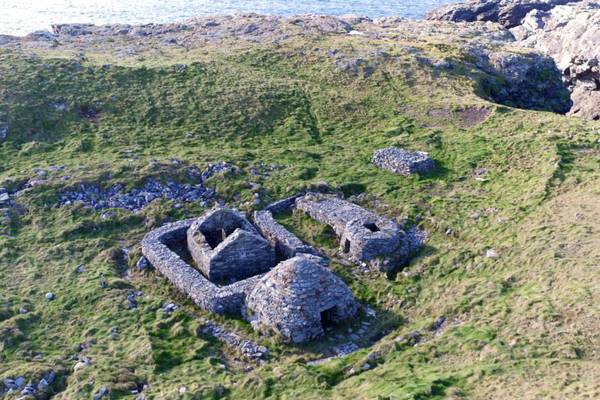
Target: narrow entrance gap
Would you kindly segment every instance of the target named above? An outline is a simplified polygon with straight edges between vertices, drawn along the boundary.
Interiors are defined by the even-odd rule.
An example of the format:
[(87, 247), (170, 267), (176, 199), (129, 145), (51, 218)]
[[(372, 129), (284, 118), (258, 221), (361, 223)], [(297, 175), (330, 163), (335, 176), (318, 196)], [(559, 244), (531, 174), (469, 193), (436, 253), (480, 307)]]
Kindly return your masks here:
[(347, 238), (344, 243), (344, 247), (343, 249), (344, 253), (349, 253), (350, 251), (351, 243)]
[(331, 330), (335, 325), (336, 324), (335, 319), (335, 306), (321, 312), (320, 315), (322, 328), (325, 330)]

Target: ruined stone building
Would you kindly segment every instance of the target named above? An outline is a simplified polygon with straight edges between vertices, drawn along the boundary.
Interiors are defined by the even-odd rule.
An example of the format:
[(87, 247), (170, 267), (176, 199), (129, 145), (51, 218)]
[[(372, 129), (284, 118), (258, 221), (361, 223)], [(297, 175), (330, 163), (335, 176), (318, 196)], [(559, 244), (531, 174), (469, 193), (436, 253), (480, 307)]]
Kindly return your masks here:
[(238, 212), (227, 208), (218, 208), (209, 212), (195, 222), (188, 231), (187, 236), (188, 247), (193, 259), (208, 279), (214, 282), (232, 282), (266, 272), (276, 264), (275, 251), (246, 218)]
[(336, 276), (322, 264), (323, 259), (310, 255), (300, 255), (283, 262), (261, 278), (247, 299), (247, 316), (256, 330), (263, 331), (274, 331), (281, 335), (288, 340), (298, 343), (313, 339), (323, 335), (326, 327), (331, 324), (339, 323), (356, 315), (358, 307), (349, 288)]
[[(359, 308), (349, 288), (327, 268), (328, 260), (320, 255), (318, 250), (306, 244), (274, 219), (273, 213), (301, 210), (316, 220), (331, 226), (340, 238), (342, 253), (355, 262), (364, 262), (385, 272), (407, 259), (410, 247), (405, 233), (394, 220), (388, 219), (332, 195), (309, 193), (282, 200), (254, 214), (254, 225), (240, 212), (219, 206), (195, 220), (186, 220), (166, 225), (147, 234), (142, 242), (142, 252), (149, 262), (202, 309), (221, 314), (237, 314), (247, 318), (255, 329), (265, 332), (276, 332), (287, 340), (295, 342), (308, 341), (323, 335), (327, 327), (355, 316)], [(196, 266), (183, 261), (192, 258)]]
[(341, 199), (335, 196), (316, 193), (309, 193), (296, 199), (296, 208), (304, 212), (314, 219), (331, 226), (340, 239), (340, 251), (354, 262), (364, 262), (377, 269), (386, 272), (406, 261), (410, 252), (410, 247), (405, 233), (395, 221), (382, 217), (359, 206)]

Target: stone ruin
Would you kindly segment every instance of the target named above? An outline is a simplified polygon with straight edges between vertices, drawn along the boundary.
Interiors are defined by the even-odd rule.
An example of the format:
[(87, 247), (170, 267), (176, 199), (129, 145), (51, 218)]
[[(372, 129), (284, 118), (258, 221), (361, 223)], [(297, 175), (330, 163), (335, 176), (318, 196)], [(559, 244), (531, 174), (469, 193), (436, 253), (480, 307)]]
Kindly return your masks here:
[(336, 324), (354, 317), (357, 313), (358, 307), (349, 288), (335, 275), (324, 266), (322, 258), (309, 255), (301, 255), (282, 262), (275, 268), (261, 278), (248, 297), (247, 304), (247, 317), (256, 331), (273, 331), (296, 343), (307, 341), (322, 336), (325, 328), (331, 324)]
[(216, 208), (209, 212), (192, 224), (187, 233), (187, 240), (188, 248), (194, 261), (208, 279), (214, 282), (220, 282), (235, 281), (251, 277), (258, 274), (267, 272), (276, 264), (275, 251), (265, 239), (259, 235), (256, 229), (241, 213), (225, 208)]
[(425, 174), (431, 172), (436, 168), (435, 161), (429, 157), (428, 153), (422, 152), (412, 152), (396, 147), (391, 147), (378, 150), (374, 153), (372, 161), (378, 167), (400, 175), (409, 176), (414, 173)]
[(372, 268), (388, 272), (407, 260), (412, 249), (409, 237), (394, 220), (385, 218), (335, 196), (317, 193), (307, 193), (283, 200), (255, 213), (253, 225), (242, 213), (223, 207), (215, 208), (196, 220), (186, 220), (166, 225), (147, 234), (142, 242), (142, 252), (151, 264), (202, 309), (219, 314), (238, 314), (249, 320), (254, 328), (262, 332), (275, 332), (288, 341), (301, 342), (322, 336), (328, 326), (355, 316), (359, 307), (347, 286), (327, 268), (328, 260), (316, 249), (306, 244), (276, 221), (273, 214), (298, 210), (332, 227), (340, 239), (342, 253), (353, 262), (367, 264)]
[(382, 217), (357, 205), (343, 200), (335, 196), (316, 193), (310, 193), (298, 198), (295, 204), (296, 209), (304, 212), (314, 219), (330, 226), (340, 239), (340, 252), (355, 263), (363, 262), (382, 272), (388, 272), (407, 261), (411, 251), (411, 246), (406, 234), (397, 223), (393, 220)]
[[(227, 208), (215, 208), (196, 220), (186, 220), (166, 225), (147, 234), (142, 242), (142, 252), (149, 262), (181, 291), (191, 298), (201, 309), (220, 314), (235, 314), (248, 317), (247, 310), (251, 310), (256, 327), (270, 327), (272, 331), (278, 332), (287, 340), (298, 342), (312, 339), (324, 332), (322, 326), (319, 331), (316, 326), (308, 327), (303, 337), (299, 330), (302, 323), (296, 323), (295, 328), (281, 329), (266, 316), (278, 315), (291, 326), (296, 317), (286, 314), (289, 310), (266, 298), (259, 304), (256, 300), (250, 308), (247, 299), (262, 279), (270, 276), (291, 263), (296, 265), (297, 277), (292, 289), (300, 294), (301, 279), (317, 271), (319, 276), (328, 277), (304, 281), (305, 289), (317, 293), (331, 292), (325, 300), (316, 305), (311, 303), (316, 300), (304, 295), (288, 299), (299, 307), (303, 301), (308, 309), (321, 308), (325, 305), (332, 304), (325, 311), (329, 312), (327, 323), (338, 322), (355, 314), (358, 307), (353, 299), (352, 294), (342, 281), (321, 265), (327, 265), (328, 261), (312, 254), (319, 254), (315, 249), (305, 244), (275, 221), (270, 211), (264, 210), (263, 219), (257, 218), (262, 231), (269, 232), (268, 242), (241, 213)], [(185, 261), (180, 249), (183, 243), (196, 266)], [(282, 249), (278, 253), (280, 259), (285, 260), (276, 266), (275, 248)], [(336, 306), (345, 311), (334, 312), (330, 309)], [(306, 273), (300, 272), (304, 267), (308, 268)]]

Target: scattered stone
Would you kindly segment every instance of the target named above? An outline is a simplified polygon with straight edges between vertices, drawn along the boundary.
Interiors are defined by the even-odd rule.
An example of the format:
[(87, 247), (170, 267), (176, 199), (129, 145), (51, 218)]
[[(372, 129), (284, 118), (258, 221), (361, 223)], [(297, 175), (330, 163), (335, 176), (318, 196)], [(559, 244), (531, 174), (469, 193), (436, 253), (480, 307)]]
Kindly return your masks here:
[(85, 265), (83, 264), (81, 264), (76, 267), (75, 271), (77, 274), (81, 274), (85, 272), (86, 270)]
[(78, 371), (79, 370), (84, 369), (92, 365), (92, 361), (90, 358), (86, 357), (83, 358), (83, 359), (77, 362), (74, 366), (74, 371)]
[(333, 348), (333, 350), (336, 354), (338, 356), (344, 356), (355, 352), (359, 350), (360, 349), (358, 345), (357, 344), (353, 342), (349, 342), (349, 343), (342, 344)]
[(7, 119), (0, 119), (0, 141), (4, 141), (7, 138), (9, 129), (9, 124)]
[(379, 167), (401, 175), (408, 176), (415, 173), (424, 174), (428, 173), (434, 170), (436, 167), (435, 161), (430, 158), (427, 152), (412, 152), (396, 147), (390, 147), (375, 151), (372, 161), (374, 164)]
[(21, 388), (25, 383), (25, 378), (21, 376), (22, 377), (17, 377), (14, 382), (17, 387), (17, 388)]
[(499, 258), (499, 254), (493, 249), (488, 249), (486, 252), (486, 258), (493, 259), (497, 259)]
[(20, 314), (25, 315), (23, 314), (28, 314), (29, 312), (28, 310), (24, 308), (20, 308), (19, 311)]
[(145, 256), (141, 256), (138, 261), (137, 260), (136, 267), (140, 270), (145, 270), (149, 268), (150, 266), (150, 265), (147, 258)]
[(141, 188), (136, 188), (124, 193), (124, 185), (116, 184), (105, 190), (95, 185), (81, 184), (78, 188), (59, 194), (59, 205), (64, 206), (79, 202), (96, 210), (111, 208), (119, 208), (134, 212), (139, 212), (156, 199), (164, 199), (184, 203), (194, 202), (198, 201), (205, 206), (217, 195), (214, 190), (204, 186), (204, 181), (215, 174), (232, 168), (228, 163), (213, 164), (199, 174), (200, 183), (195, 185), (178, 183), (174, 181), (170, 181), (164, 184), (153, 178), (149, 178)]
[(127, 296), (128, 304), (128, 308), (130, 309), (134, 309), (138, 307), (138, 303), (137, 298), (141, 296), (142, 294), (141, 292), (137, 291), (133, 291)]
[(361, 369), (364, 371), (368, 371), (367, 370), (371, 369), (371, 365), (369, 363), (365, 363), (365, 365), (364, 363)]
[(105, 387), (103, 386), (94, 394), (93, 399), (94, 400), (100, 400), (109, 394), (109, 390)]
[(172, 303), (168, 303), (164, 305), (162, 309), (165, 314), (169, 315), (171, 314), (178, 309), (178, 306), (176, 304)]
[(431, 329), (434, 333), (435, 332), (441, 329), (445, 323), (446, 322), (446, 318), (445, 316), (441, 316), (436, 319), (436, 321), (432, 324)]
[(214, 337), (226, 344), (236, 349), (247, 358), (251, 360), (261, 360), (266, 359), (269, 353), (268, 349), (263, 346), (257, 345), (251, 341), (245, 340), (236, 334), (220, 326), (214, 322), (206, 319), (202, 319), (203, 326), (200, 328), (200, 332)]
[(45, 296), (46, 300), (51, 301), (53, 301), (55, 298), (55, 294), (51, 292), (47, 292)]

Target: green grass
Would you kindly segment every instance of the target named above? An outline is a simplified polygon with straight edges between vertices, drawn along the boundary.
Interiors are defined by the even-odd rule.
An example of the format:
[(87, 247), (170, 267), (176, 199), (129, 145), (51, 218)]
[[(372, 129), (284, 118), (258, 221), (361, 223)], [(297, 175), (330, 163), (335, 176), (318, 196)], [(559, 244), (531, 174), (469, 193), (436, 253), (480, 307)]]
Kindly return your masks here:
[[(19, 198), (20, 205), (0, 239), (0, 378), (19, 375), (36, 376), (52, 368), (60, 373), (57, 399), (90, 398), (102, 385), (111, 389), (110, 398), (133, 398), (128, 390), (148, 383), (147, 399), (278, 398), (436, 399), (441, 398), (598, 398), (597, 326), (599, 206), (600, 185), (598, 135), (600, 124), (547, 113), (518, 110), (489, 104), (475, 95), (476, 85), (460, 73), (441, 75), (416, 61), (399, 47), (385, 43), (399, 59), (382, 61), (369, 79), (347, 75), (313, 49), (352, 44), (356, 53), (382, 44), (365, 39), (333, 37), (286, 43), (278, 47), (258, 46), (231, 53), (208, 47), (204, 52), (147, 58), (137, 63), (99, 52), (81, 66), (64, 54), (49, 50), (32, 57), (18, 51), (1, 50), (0, 61), (0, 116), (8, 115), (10, 136), (0, 147), (0, 180), (14, 186), (34, 176), (32, 169), (64, 164), (63, 171), (50, 172), (47, 181)], [(243, 320), (210, 317), (271, 349), (271, 359), (263, 366), (249, 364), (223, 344), (197, 333), (198, 315), (204, 315), (155, 272), (126, 271), (140, 256), (139, 242), (146, 232), (168, 221), (199, 215), (204, 209), (195, 203), (176, 210), (171, 202), (158, 200), (136, 216), (121, 210), (108, 219), (78, 205), (56, 208), (57, 194), (81, 183), (140, 185), (146, 177), (185, 179), (184, 167), (225, 160), (241, 168), (209, 180), (226, 202), (248, 212), (254, 208), (249, 182), (261, 184), (264, 201), (279, 199), (323, 180), (350, 195), (367, 194), (362, 204), (386, 215), (416, 221), (430, 236), (427, 246), (394, 281), (378, 275), (355, 275), (350, 267), (333, 263), (334, 270), (350, 285), (358, 299), (379, 311), (371, 335), (392, 331), (352, 356), (310, 368), (305, 361), (321, 357), (329, 342), (293, 347), (256, 335)], [(369, 161), (374, 150), (391, 144), (429, 152), (442, 167), (435, 175), (404, 178), (375, 168)], [(302, 237), (334, 254), (337, 240), (322, 226), (298, 215), (280, 220)], [(428, 116), (429, 109), (489, 105), (494, 113), (483, 123), (467, 128), (454, 116), (446, 121)], [(394, 339), (419, 329), (425, 333), (419, 346), (404, 345)], [(138, 311), (127, 310), (126, 297), (131, 290), (143, 291)], [(435, 55), (458, 56), (454, 46), (423, 46)], [(168, 318), (159, 309), (168, 300), (183, 306)], [(255, 176), (249, 171), (264, 164), (277, 164), (268, 176)], [(72, 371), (77, 358), (86, 355), (94, 361), (90, 368)], [(449, 321), (438, 334), (427, 329), (442, 314)], [(473, 170), (487, 167), (486, 182), (475, 181)], [(484, 258), (490, 247), (500, 254), (498, 261)], [(122, 260), (119, 248), (131, 248), (130, 259)], [(92, 119), (80, 115), (92, 107), (99, 113)], [(65, 112), (52, 108), (50, 104), (67, 102)], [(43, 299), (48, 290), (57, 294), (53, 303)], [(179, 73), (173, 64), (187, 62), (187, 70)], [(100, 272), (107, 278), (108, 288), (99, 287)], [(87, 266), (84, 274), (74, 272), (79, 264)], [(360, 370), (372, 358), (373, 369)], [(182, 160), (180, 167), (171, 164), (172, 157)]]

